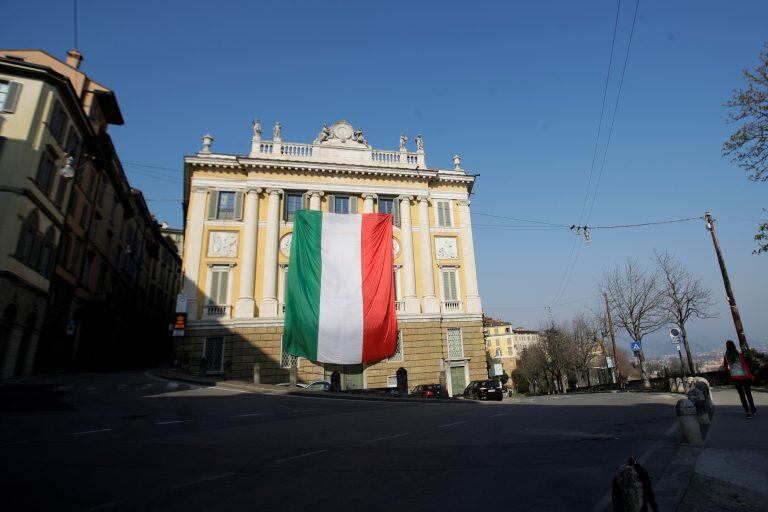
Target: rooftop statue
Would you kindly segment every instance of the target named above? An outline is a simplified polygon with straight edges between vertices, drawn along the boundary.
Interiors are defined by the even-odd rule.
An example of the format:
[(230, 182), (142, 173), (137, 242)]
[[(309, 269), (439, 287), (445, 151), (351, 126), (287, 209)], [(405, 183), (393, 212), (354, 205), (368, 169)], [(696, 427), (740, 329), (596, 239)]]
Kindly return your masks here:
[(423, 138), (421, 134), (418, 134), (414, 139), (416, 144), (417, 150), (418, 151), (423, 151)]
[(276, 122), (273, 129), (273, 139), (276, 140), (280, 140), (281, 138), (281, 126), (279, 122)]
[(262, 132), (262, 128), (260, 122), (261, 121), (257, 118), (253, 121), (252, 125), (253, 131), (253, 137), (256, 141), (261, 139)]
[(405, 133), (403, 131), (400, 136), (400, 149), (401, 151), (405, 151), (407, 150), (406, 146), (408, 139)]
[(331, 130), (330, 130), (328, 126), (324, 123), (321, 131), (317, 137), (315, 141), (317, 143), (321, 143), (331, 138), (332, 136)]

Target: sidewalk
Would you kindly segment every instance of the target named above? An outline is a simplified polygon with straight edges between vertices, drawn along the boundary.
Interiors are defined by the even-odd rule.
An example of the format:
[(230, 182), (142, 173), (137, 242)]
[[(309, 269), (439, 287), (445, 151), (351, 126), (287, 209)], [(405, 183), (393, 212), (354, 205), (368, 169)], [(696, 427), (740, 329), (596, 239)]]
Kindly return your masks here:
[(703, 448), (682, 447), (662, 478), (659, 487), (668, 486), (676, 477), (678, 484), (685, 485), (686, 479), (681, 480), (686, 474), (690, 477), (681, 501), (675, 510), (683, 512), (748, 511), (768, 511), (768, 427), (768, 396), (763, 393), (752, 393), (759, 414), (751, 420), (747, 420), (735, 389), (713, 389), (713, 398), (716, 410)]

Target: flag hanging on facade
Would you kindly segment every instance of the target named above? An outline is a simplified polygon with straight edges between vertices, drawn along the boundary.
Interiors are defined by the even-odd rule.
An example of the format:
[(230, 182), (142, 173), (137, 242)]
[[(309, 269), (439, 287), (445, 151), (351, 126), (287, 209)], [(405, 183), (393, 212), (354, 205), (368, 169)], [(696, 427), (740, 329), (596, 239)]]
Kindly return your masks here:
[(394, 354), (397, 342), (397, 323), (395, 310), (394, 295), (391, 215), (374, 213), (358, 215), (335, 214), (312, 210), (297, 210), (295, 216), (287, 278), (285, 320), (283, 343), (286, 352), (314, 361), (337, 364), (355, 364), (378, 361)]

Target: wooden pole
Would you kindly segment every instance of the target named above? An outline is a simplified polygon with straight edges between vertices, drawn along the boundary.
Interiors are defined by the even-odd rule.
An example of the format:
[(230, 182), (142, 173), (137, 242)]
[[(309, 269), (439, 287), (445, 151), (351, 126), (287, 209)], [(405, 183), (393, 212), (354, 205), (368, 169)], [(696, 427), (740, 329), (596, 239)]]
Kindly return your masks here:
[(740, 316), (733, 293), (724, 260), (721, 251), (715, 230), (714, 223), (710, 213), (706, 211), (705, 215), (706, 225), (711, 235), (715, 249), (730, 309), (740, 345), (742, 350), (749, 348), (744, 331), (743, 325)]
[(610, 332), (614, 361), (614, 370), (617, 377), (617, 382), (620, 381), (621, 373), (618, 364), (617, 350), (616, 347), (614, 326), (610, 309), (608, 301), (607, 293), (604, 293), (604, 297)]

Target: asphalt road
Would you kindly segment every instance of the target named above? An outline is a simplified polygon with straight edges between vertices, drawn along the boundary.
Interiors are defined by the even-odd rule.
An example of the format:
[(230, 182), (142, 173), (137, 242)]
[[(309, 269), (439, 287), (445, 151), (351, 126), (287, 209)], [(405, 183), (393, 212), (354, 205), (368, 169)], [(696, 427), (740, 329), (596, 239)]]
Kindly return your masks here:
[(606, 509), (612, 476), (629, 455), (640, 457), (653, 477), (659, 478), (675, 451), (676, 437), (673, 395), (637, 393), (555, 396), (504, 402), (443, 404), (374, 402), (246, 393), (166, 381), (139, 372), (110, 374), (74, 374), (38, 379), (0, 388), (0, 491), (4, 510), (108, 511), (133, 510), (369, 510), (553, 510), (594, 511)]

